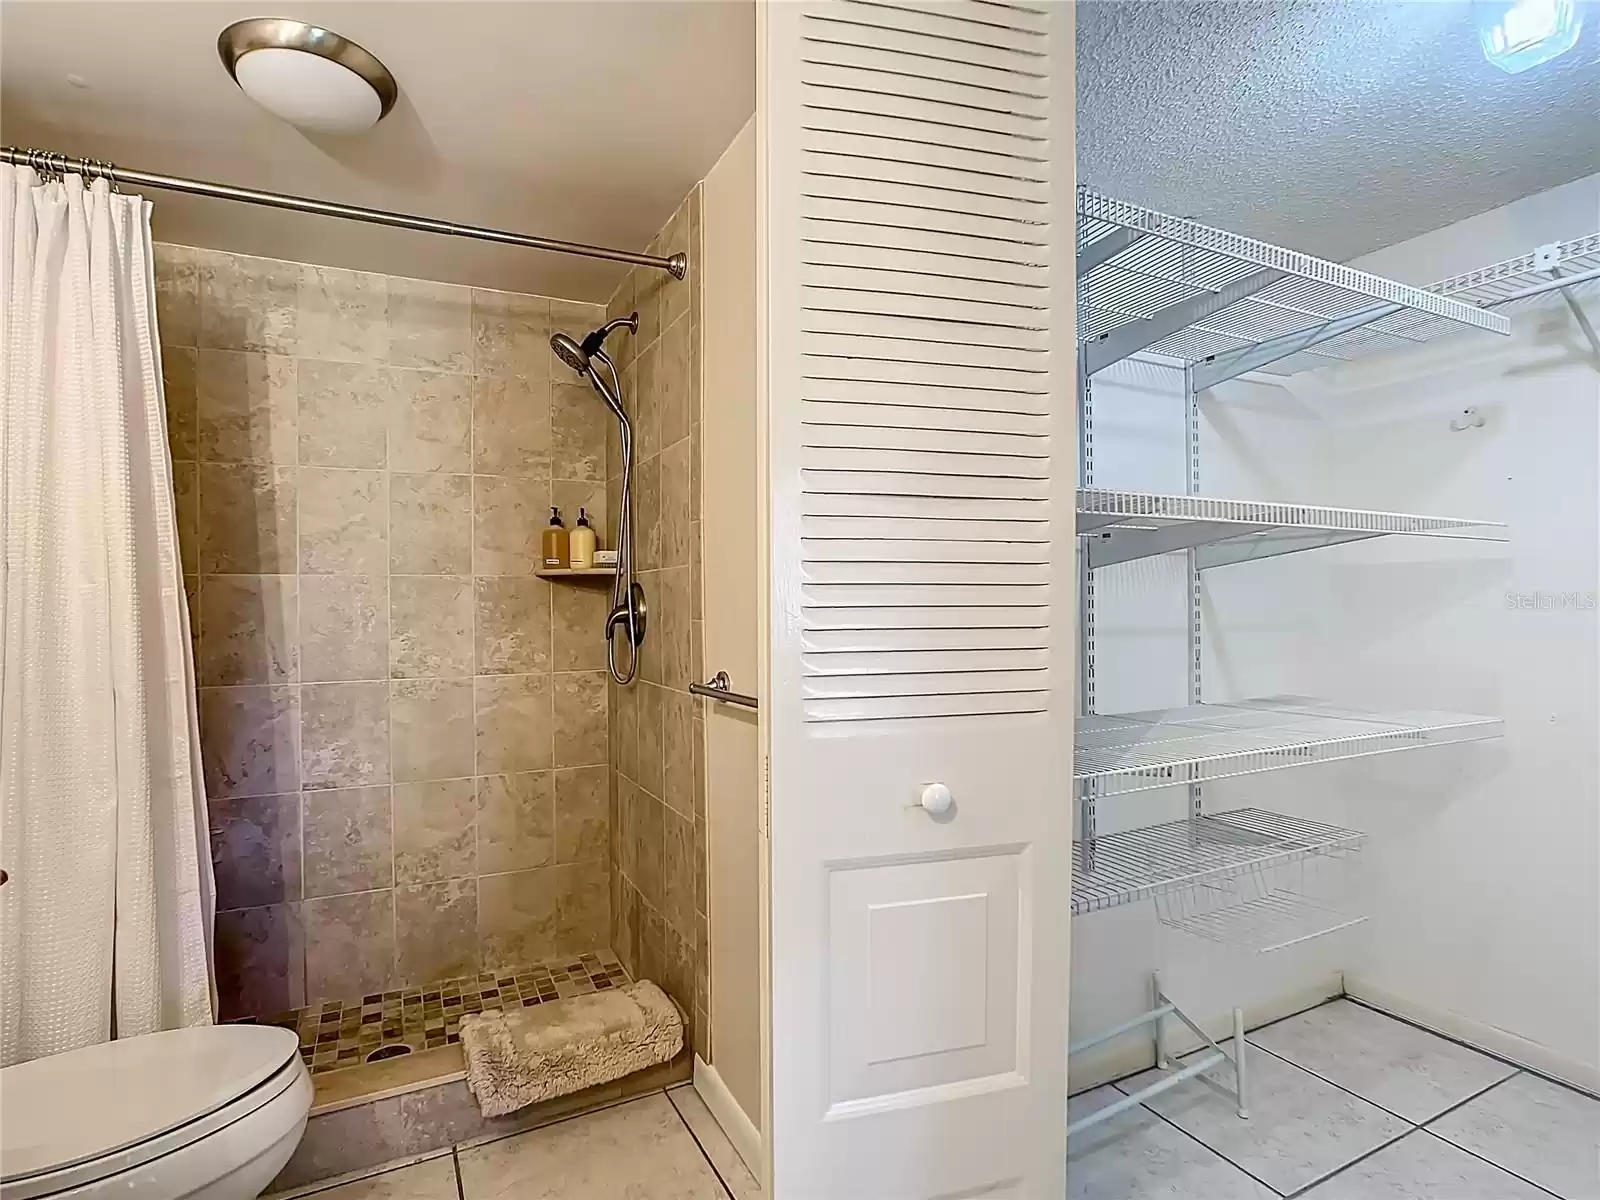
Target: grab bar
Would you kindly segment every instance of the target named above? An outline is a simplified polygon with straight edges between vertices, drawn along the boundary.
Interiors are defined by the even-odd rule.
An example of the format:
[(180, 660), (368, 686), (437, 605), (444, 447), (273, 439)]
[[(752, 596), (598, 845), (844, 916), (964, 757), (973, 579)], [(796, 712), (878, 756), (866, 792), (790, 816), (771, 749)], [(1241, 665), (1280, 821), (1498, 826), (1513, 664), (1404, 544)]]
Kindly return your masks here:
[(758, 699), (754, 696), (732, 691), (730, 679), (726, 671), (718, 671), (713, 677), (704, 683), (689, 683), (689, 690), (691, 694), (704, 697), (754, 710), (759, 708)]

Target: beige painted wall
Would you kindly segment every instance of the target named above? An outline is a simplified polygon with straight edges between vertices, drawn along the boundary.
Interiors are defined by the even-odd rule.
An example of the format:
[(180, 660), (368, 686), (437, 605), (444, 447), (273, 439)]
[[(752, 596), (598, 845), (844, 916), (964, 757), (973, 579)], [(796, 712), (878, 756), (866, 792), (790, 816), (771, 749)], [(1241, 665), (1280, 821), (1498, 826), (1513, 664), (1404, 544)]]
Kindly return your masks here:
[[(703, 490), (704, 674), (727, 670), (735, 691), (757, 691), (759, 646), (756, 361), (755, 129), (752, 119), (704, 181), (703, 270), (704, 456)], [(710, 828), (708, 872), (713, 1037), (716, 1071), (752, 1123), (761, 1125), (760, 971), (758, 854), (759, 744), (757, 713), (726, 704), (708, 704), (705, 721), (707, 806)]]

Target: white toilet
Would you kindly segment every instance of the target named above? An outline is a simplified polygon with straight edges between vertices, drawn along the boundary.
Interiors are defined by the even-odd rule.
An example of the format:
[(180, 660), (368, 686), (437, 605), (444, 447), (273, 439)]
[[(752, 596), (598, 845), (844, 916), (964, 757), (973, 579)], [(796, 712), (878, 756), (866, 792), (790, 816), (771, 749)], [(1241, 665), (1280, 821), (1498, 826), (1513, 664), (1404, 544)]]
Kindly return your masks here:
[(314, 1089), (292, 1031), (257, 1025), (222, 1025), (168, 1031), (101, 1044), (0, 1069), (0, 1200), (30, 1200), (35, 1197), (120, 1198), (127, 1200), (249, 1200), (259, 1195), (289, 1159), (305, 1128)]

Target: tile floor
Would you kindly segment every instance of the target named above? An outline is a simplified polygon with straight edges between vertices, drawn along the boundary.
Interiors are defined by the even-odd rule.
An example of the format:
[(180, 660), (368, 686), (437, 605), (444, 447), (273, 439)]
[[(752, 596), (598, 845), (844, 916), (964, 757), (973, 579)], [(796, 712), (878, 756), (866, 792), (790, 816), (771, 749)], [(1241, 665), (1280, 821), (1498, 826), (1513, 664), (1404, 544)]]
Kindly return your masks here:
[(760, 1200), (761, 1190), (691, 1086), (682, 1085), (522, 1134), (509, 1136), (315, 1192), (315, 1200), (572, 1200), (624, 1196), (632, 1200)]
[[(526, 1006), (625, 985), (630, 981), (619, 960), (608, 949), (545, 961), (519, 968), (442, 981), (425, 987), (382, 992), (351, 1000), (332, 1000), (260, 1019), (260, 1022), (298, 1031), (301, 1055), (314, 1075), (459, 1042), (459, 1020), (464, 1014)], [(239, 1023), (255, 1023), (257, 1018), (241, 1018)]]
[[(1231, 1098), (1199, 1079), (1186, 1082), (1074, 1138), (1068, 1154), (1069, 1200), (1269, 1200), (1290, 1196), (1313, 1200), (1525, 1200), (1554, 1196), (1567, 1200), (1600, 1200), (1600, 1102), (1344, 999), (1338, 1000), (1251, 1033), (1251, 1118), (1238, 1119)], [(1156, 1077), (1147, 1073), (1072, 1098), (1073, 1117), (1102, 1106)]]

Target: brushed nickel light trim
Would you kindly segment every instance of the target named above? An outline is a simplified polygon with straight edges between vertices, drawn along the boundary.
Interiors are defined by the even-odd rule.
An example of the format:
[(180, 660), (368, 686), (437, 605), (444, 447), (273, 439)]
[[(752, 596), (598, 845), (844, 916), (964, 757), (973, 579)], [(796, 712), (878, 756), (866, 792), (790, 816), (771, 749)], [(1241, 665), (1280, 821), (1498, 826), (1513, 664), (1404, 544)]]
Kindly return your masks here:
[(398, 86), (394, 77), (381, 61), (359, 44), (325, 28), (292, 19), (259, 17), (241, 20), (224, 29), (217, 40), (218, 53), (231, 78), (238, 84), (237, 63), (246, 54), (255, 50), (274, 48), (302, 51), (328, 59), (353, 72), (372, 88), (380, 100), (379, 121), (390, 112), (398, 97)]

